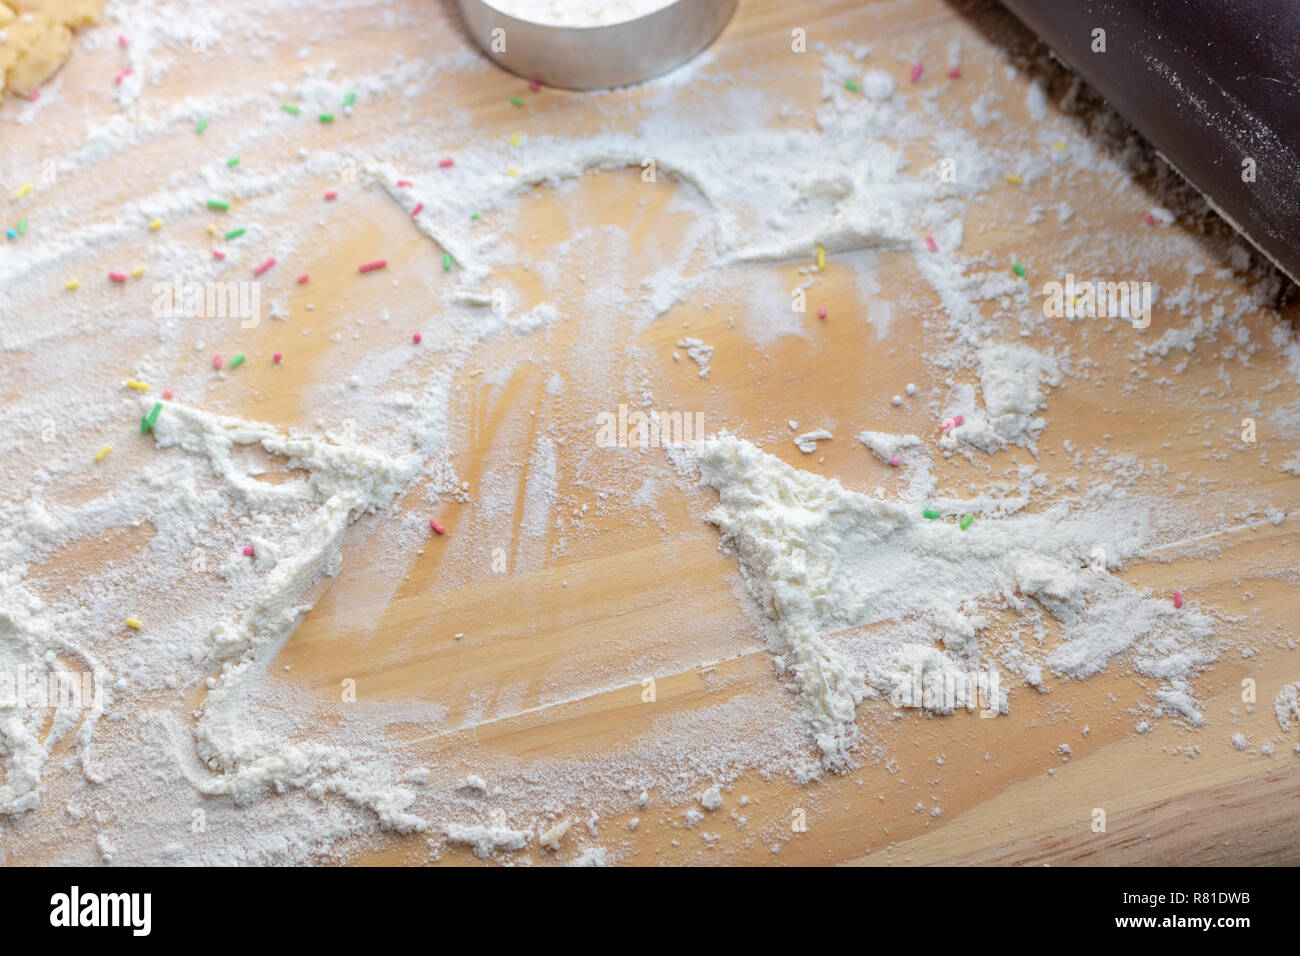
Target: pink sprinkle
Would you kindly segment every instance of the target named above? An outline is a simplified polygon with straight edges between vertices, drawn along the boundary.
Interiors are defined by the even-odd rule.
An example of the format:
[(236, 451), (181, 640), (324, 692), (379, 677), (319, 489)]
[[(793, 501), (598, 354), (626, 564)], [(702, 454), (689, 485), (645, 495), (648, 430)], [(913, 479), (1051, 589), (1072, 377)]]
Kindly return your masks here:
[(899, 467), (901, 464), (901, 459), (898, 455), (890, 457), (889, 464), (894, 467)]
[(411, 213), (411, 217), (414, 218), (421, 212), (424, 207), (422, 203), (417, 203)]
[(827, 315), (827, 310), (824, 306), (818, 309), (818, 318), (825, 319)]
[(129, 47), (130, 43), (128, 39), (125, 35), (119, 35), (118, 39), (118, 43), (120, 48), (125, 49)]
[(264, 261), (254, 268), (253, 272), (255, 276), (259, 276), (276, 264), (276, 260), (274, 256), (269, 256)]
[(387, 264), (386, 260), (381, 259), (361, 264), (359, 267), (359, 272), (364, 273), (384, 268)]
[(454, 164), (454, 160), (450, 158), (445, 158), (439, 161), (439, 166), (442, 168), (451, 168)]
[(325, 200), (330, 201), (337, 199), (338, 193), (336, 190), (328, 190), (324, 195)]
[(414, 344), (419, 344), (422, 340), (421, 333), (417, 332), (412, 335), (412, 340)]
[(214, 356), (212, 362), (213, 368), (216, 370), (221, 370), (223, 362), (222, 358), (219, 354)]
[(282, 353), (276, 352), (273, 356), (273, 362), (276, 364), (280, 364), (282, 361)]
[(1183, 597), (1180, 590), (1175, 590), (1173, 593), (1173, 604), (1176, 609), (1180, 609), (1183, 605)]
[(954, 427), (960, 427), (964, 423), (964, 419), (963, 415), (958, 414), (953, 417)]
[(530, 91), (535, 92), (539, 92), (541, 87), (540, 81), (536, 79), (532, 79), (529, 83), (529, 87)]
[(133, 73), (133, 69), (130, 67), (126, 67), (116, 75), (114, 82), (116, 85), (120, 85), (124, 79)]
[(110, 280), (116, 283), (125, 283), (127, 280), (127, 275), (123, 273), (111, 271), (107, 274)]
[(396, 185), (400, 188), (410, 187), (413, 186), (413, 182), (408, 180), (398, 180)]
[(212, 250), (213, 257), (219, 260), (224, 260), (227, 254), (224, 251), (217, 249)]
[(434, 532), (440, 535), (445, 534), (446, 529), (437, 519), (431, 518), (429, 521), (429, 525)]
[(947, 78), (954, 80), (960, 78), (961, 74), (959, 69), (954, 68), (947, 71)]
[(297, 279), (297, 284), (305, 284), (309, 279), (309, 274), (303, 272)]
[(34, 102), (39, 100), (41, 94), (39, 89), (34, 89), (30, 92), (29, 97), (30, 101)]
[(924, 238), (928, 248), (932, 252), (937, 252), (938, 250), (937, 244), (931, 235), (927, 234)]
[(1152, 214), (1148, 213), (1145, 218), (1146, 226), (1154, 226), (1156, 221)]
[(918, 82), (922, 76), (924, 69), (922, 64), (918, 62), (913, 65), (910, 70), (910, 81), (914, 84)]
[(243, 549), (243, 555), (247, 557), (252, 557), (254, 554), (254, 547), (251, 545), (246, 545)]
[(951, 431), (955, 426), (956, 424), (952, 418), (948, 418), (943, 420), (941, 424), (941, 430), (945, 432)]
[(172, 390), (168, 389), (165, 389), (162, 394), (164, 399), (168, 400), (172, 399), (174, 394)]

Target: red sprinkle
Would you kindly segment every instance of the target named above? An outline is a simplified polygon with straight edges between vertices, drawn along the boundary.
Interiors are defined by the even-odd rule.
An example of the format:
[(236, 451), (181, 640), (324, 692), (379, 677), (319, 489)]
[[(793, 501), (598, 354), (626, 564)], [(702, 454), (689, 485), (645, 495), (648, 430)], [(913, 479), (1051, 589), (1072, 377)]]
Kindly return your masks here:
[(437, 519), (431, 518), (429, 521), (429, 525), (434, 532), (440, 535), (445, 534), (446, 530), (445, 528)]
[(381, 259), (361, 264), (359, 267), (359, 272), (364, 273), (384, 268), (387, 264), (386, 260)]
[(118, 283), (125, 283), (128, 277), (125, 273), (110, 271), (108, 274), (108, 278), (112, 281)]
[(451, 168), (454, 164), (454, 160), (450, 158), (445, 158), (439, 161), (439, 166), (442, 168)]
[(417, 203), (410, 215), (414, 218), (421, 212), (424, 207), (422, 203)]
[(214, 258), (221, 260), (225, 259), (227, 254), (223, 251), (215, 248), (212, 252)]
[(824, 306), (818, 309), (818, 317), (824, 320), (827, 316), (827, 310)]
[(246, 545), (243, 549), (243, 555), (247, 557), (252, 557), (254, 554), (254, 547), (251, 545)]
[(253, 272), (255, 276), (259, 276), (276, 264), (276, 260), (274, 256), (269, 256), (264, 261), (254, 268)]
[(412, 340), (414, 344), (420, 344), (422, 338), (421, 333), (417, 332), (412, 335)]
[(413, 186), (413, 182), (408, 180), (398, 180), (396, 185), (400, 188), (410, 187)]
[(1146, 226), (1154, 226), (1156, 222), (1155, 218), (1152, 214), (1148, 213), (1145, 218)]
[(168, 400), (172, 399), (174, 394), (172, 390), (168, 389), (165, 389), (162, 394), (164, 399)]
[(223, 362), (222, 358), (219, 354), (214, 356), (212, 362), (213, 368), (216, 370), (220, 370), (222, 366)]
[(938, 250), (937, 244), (931, 235), (927, 234), (925, 237), (925, 241), (928, 247), (931, 252), (937, 252)]
[(910, 81), (914, 84), (920, 80), (924, 71), (923, 65), (918, 62), (913, 65), (910, 70)]
[(962, 425), (964, 421), (964, 415), (958, 414), (953, 417), (954, 427), (958, 427)]
[(1180, 609), (1183, 605), (1183, 597), (1180, 590), (1175, 590), (1173, 593), (1173, 604), (1176, 609)]
[(297, 284), (305, 284), (309, 279), (309, 274), (305, 273), (297, 277)]
[(947, 71), (947, 78), (954, 80), (960, 78), (961, 74), (959, 69), (954, 68)]
[(328, 190), (324, 195), (325, 200), (330, 201), (337, 199), (338, 193), (336, 190)]
[(119, 35), (118, 40), (119, 47), (123, 49), (128, 48), (130, 44), (128, 38), (124, 35)]
[(540, 80), (534, 79), (529, 81), (529, 87), (530, 91), (535, 92), (539, 92), (541, 87)]
[(276, 352), (273, 356), (273, 362), (277, 364), (282, 363), (282, 353)]
[(120, 85), (124, 79), (133, 73), (133, 69), (130, 67), (126, 67), (116, 75), (114, 82), (116, 85)]

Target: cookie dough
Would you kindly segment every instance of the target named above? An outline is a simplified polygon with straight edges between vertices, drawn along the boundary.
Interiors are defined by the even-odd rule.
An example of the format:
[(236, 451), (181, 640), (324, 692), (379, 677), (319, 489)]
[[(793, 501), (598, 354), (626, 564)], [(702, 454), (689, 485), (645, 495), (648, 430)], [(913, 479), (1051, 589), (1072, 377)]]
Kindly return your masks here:
[(0, 0), (0, 93), (7, 91), (26, 96), (52, 76), (65, 61), (70, 51), (73, 29), (94, 23), (103, 5), (103, 0)]

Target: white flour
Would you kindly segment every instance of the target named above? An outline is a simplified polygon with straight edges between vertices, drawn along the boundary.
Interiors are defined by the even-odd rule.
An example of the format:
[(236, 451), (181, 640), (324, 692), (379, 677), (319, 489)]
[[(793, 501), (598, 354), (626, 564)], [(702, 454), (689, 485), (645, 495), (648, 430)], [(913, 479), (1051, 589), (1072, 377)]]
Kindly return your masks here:
[(617, 23), (643, 16), (668, 5), (673, 0), (488, 0), (490, 5), (511, 16), (532, 22), (557, 26), (580, 27), (598, 26)]

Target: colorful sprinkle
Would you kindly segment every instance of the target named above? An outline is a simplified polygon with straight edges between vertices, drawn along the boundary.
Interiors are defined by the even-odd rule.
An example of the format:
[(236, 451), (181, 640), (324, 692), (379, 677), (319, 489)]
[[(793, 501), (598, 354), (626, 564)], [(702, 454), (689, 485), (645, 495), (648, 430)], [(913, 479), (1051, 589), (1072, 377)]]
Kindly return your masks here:
[(69, 290), (76, 290), (81, 284), (79, 279), (75, 278), (71, 278), (65, 281), (65, 288)]
[(208, 126), (209, 121), (207, 117), (199, 118), (199, 120), (196, 125), (196, 134), (202, 134)]
[(138, 619), (131, 617), (125, 618), (124, 624), (131, 629), (138, 630), (142, 627), (142, 622)]
[(451, 168), (454, 164), (454, 160), (451, 158), (444, 158), (439, 161), (439, 168)]
[(344, 108), (352, 107), (356, 99), (356, 92), (349, 92), (344, 98), (342, 104)]
[(337, 190), (328, 190), (324, 195), (325, 200), (330, 201), (336, 200), (338, 195)]
[(28, 97), (30, 101), (35, 102), (39, 100), (41, 94), (39, 89), (33, 89), (30, 93)]
[(954, 80), (960, 78), (961, 74), (960, 70), (957, 68), (952, 68), (947, 72), (947, 76), (950, 80)]
[(221, 370), (223, 362), (222, 357), (218, 354), (213, 357), (212, 361), (212, 365), (215, 370)]
[(890, 457), (889, 464), (894, 467), (899, 467), (901, 464), (901, 459), (898, 455)]
[(146, 415), (142, 415), (141, 422), (141, 434), (149, 434), (155, 426), (158, 416), (162, 408), (162, 402), (156, 402), (150, 412)]
[(436, 519), (430, 517), (429, 522), (430, 528), (436, 533), (440, 535), (445, 534), (446, 530), (444, 526)]
[(1181, 609), (1184, 603), (1182, 594), (1180, 590), (1175, 590), (1173, 593), (1173, 606), (1177, 609)]
[(133, 74), (133, 69), (130, 67), (126, 67), (116, 75), (114, 81), (115, 85), (121, 85), (124, 79)]
[(818, 317), (821, 319), (825, 319), (827, 316), (827, 310), (825, 306), (818, 308)]
[(855, 93), (860, 91), (860, 87), (858, 83), (851, 79), (845, 79), (844, 84), (845, 88), (851, 92)]
[(974, 516), (970, 514), (967, 514), (960, 520), (959, 525), (960, 529), (964, 531), (970, 527), (974, 520)]
[(253, 272), (255, 276), (259, 276), (268, 270), (276, 264), (276, 258), (273, 256), (268, 256), (264, 261), (254, 268)]
[(1013, 263), (1012, 268), (1016, 275), (1020, 277), (1024, 277), (1026, 273), (1025, 267), (1019, 263)]
[(964, 421), (964, 415), (958, 414), (953, 417), (954, 426), (959, 427), (963, 425)]
[(33, 184), (30, 182), (26, 182), (13, 192), (13, 198), (16, 200), (21, 200), (33, 191)]
[(232, 370), (236, 368), (245, 361), (246, 357), (244, 353), (239, 353), (230, 360), (229, 369)]
[(112, 450), (111, 445), (105, 444), (95, 453), (94, 460), (97, 462), (102, 461)]
[(413, 182), (409, 180), (404, 179), (398, 180), (396, 184), (398, 188), (408, 188), (413, 186)]
[(418, 344), (422, 341), (422, 337), (421, 333), (417, 332), (412, 334), (412, 340), (414, 344)]
[(230, 207), (229, 201), (214, 199), (207, 199), (206, 204), (207, 208), (214, 210), (227, 211)]
[(519, 175), (519, 170), (513, 167), (509, 167), (506, 171), (507, 176), (516, 177)]
[(309, 281), (310, 276), (306, 273), (302, 273), (296, 280), (298, 284), (304, 284)]
[(1006, 183), (1014, 185), (1023, 185), (1023, 178), (1018, 174), (1008, 174), (1003, 177)]
[(928, 249), (932, 252), (937, 252), (938, 248), (934, 238), (928, 234), (924, 238)]
[(417, 217), (419, 213), (423, 210), (424, 206), (422, 202), (416, 205), (410, 214), (411, 218)]
[(508, 101), (513, 105), (517, 107), (523, 107), (524, 104), (522, 99), (518, 96), (511, 96)]
[(323, 123), (332, 123), (335, 117), (333, 113), (322, 113), (318, 115), (318, 120)]
[(511, 135), (509, 141), (512, 146), (517, 146), (521, 140), (523, 134), (519, 132), (515, 132), (515, 133)]
[(239, 165), (241, 161), (239, 157), (231, 157), (226, 161), (226, 165), (229, 169)]
[(243, 548), (243, 555), (247, 557), (253, 557), (255, 552), (253, 545), (245, 545)]
[(247, 232), (245, 226), (227, 231), (224, 235), (224, 239), (228, 241), (241, 237)]
[(1156, 222), (1155, 217), (1151, 213), (1147, 213), (1145, 217), (1145, 222), (1147, 226), (1154, 226)]
[(125, 283), (128, 277), (125, 273), (110, 271), (108, 274), (110, 281), (117, 283)]
[(222, 250), (218, 249), (214, 249), (212, 252), (213, 257), (219, 260), (223, 260), (227, 257), (227, 253)]
[(273, 354), (273, 362), (276, 364), (280, 364), (283, 358), (281, 353), (277, 352)]
[(443, 265), (444, 271), (449, 271), (452, 266), (452, 258), (450, 253), (444, 253), (443, 260)]
[(296, 116), (300, 114), (301, 111), (299, 106), (289, 103), (283, 103), (281, 106), (282, 111)]
[(16, 230), (18, 235), (24, 235), (28, 228), (28, 221), (25, 217), (18, 220)]
[(379, 259), (359, 265), (359, 272), (364, 273), (385, 268), (387, 264), (385, 259)]
[(146, 270), (146, 267), (142, 265), (136, 265), (131, 271), (131, 277), (138, 278), (144, 274)]
[(924, 518), (932, 520), (938, 519), (940, 516), (940, 512), (936, 510), (926, 508), (928, 509), (923, 509), (922, 514)]
[(118, 44), (120, 48), (125, 49), (129, 48), (129, 42), (128, 38), (124, 35), (119, 35), (118, 40)]
[(163, 398), (166, 400), (171, 400), (174, 396), (173, 391), (169, 389), (165, 389), (162, 394)]
[(156, 218), (151, 220), (149, 224), (150, 229), (155, 231), (161, 228), (163, 224), (162, 219)]
[(530, 80), (528, 85), (530, 90), (535, 93), (540, 91), (541, 87), (540, 81), (536, 79)]
[(480, 217), (478, 213), (476, 212), (470, 215), (471, 221), (478, 221)]
[(919, 62), (912, 65), (909, 74), (910, 82), (915, 85), (921, 78), (924, 72), (924, 66)]
[(206, 227), (206, 232), (210, 235), (215, 235), (217, 230), (215, 224), (209, 223)]
[(825, 248), (819, 245), (818, 244), (816, 254), (816, 260), (818, 269), (824, 272), (825, 266)]

